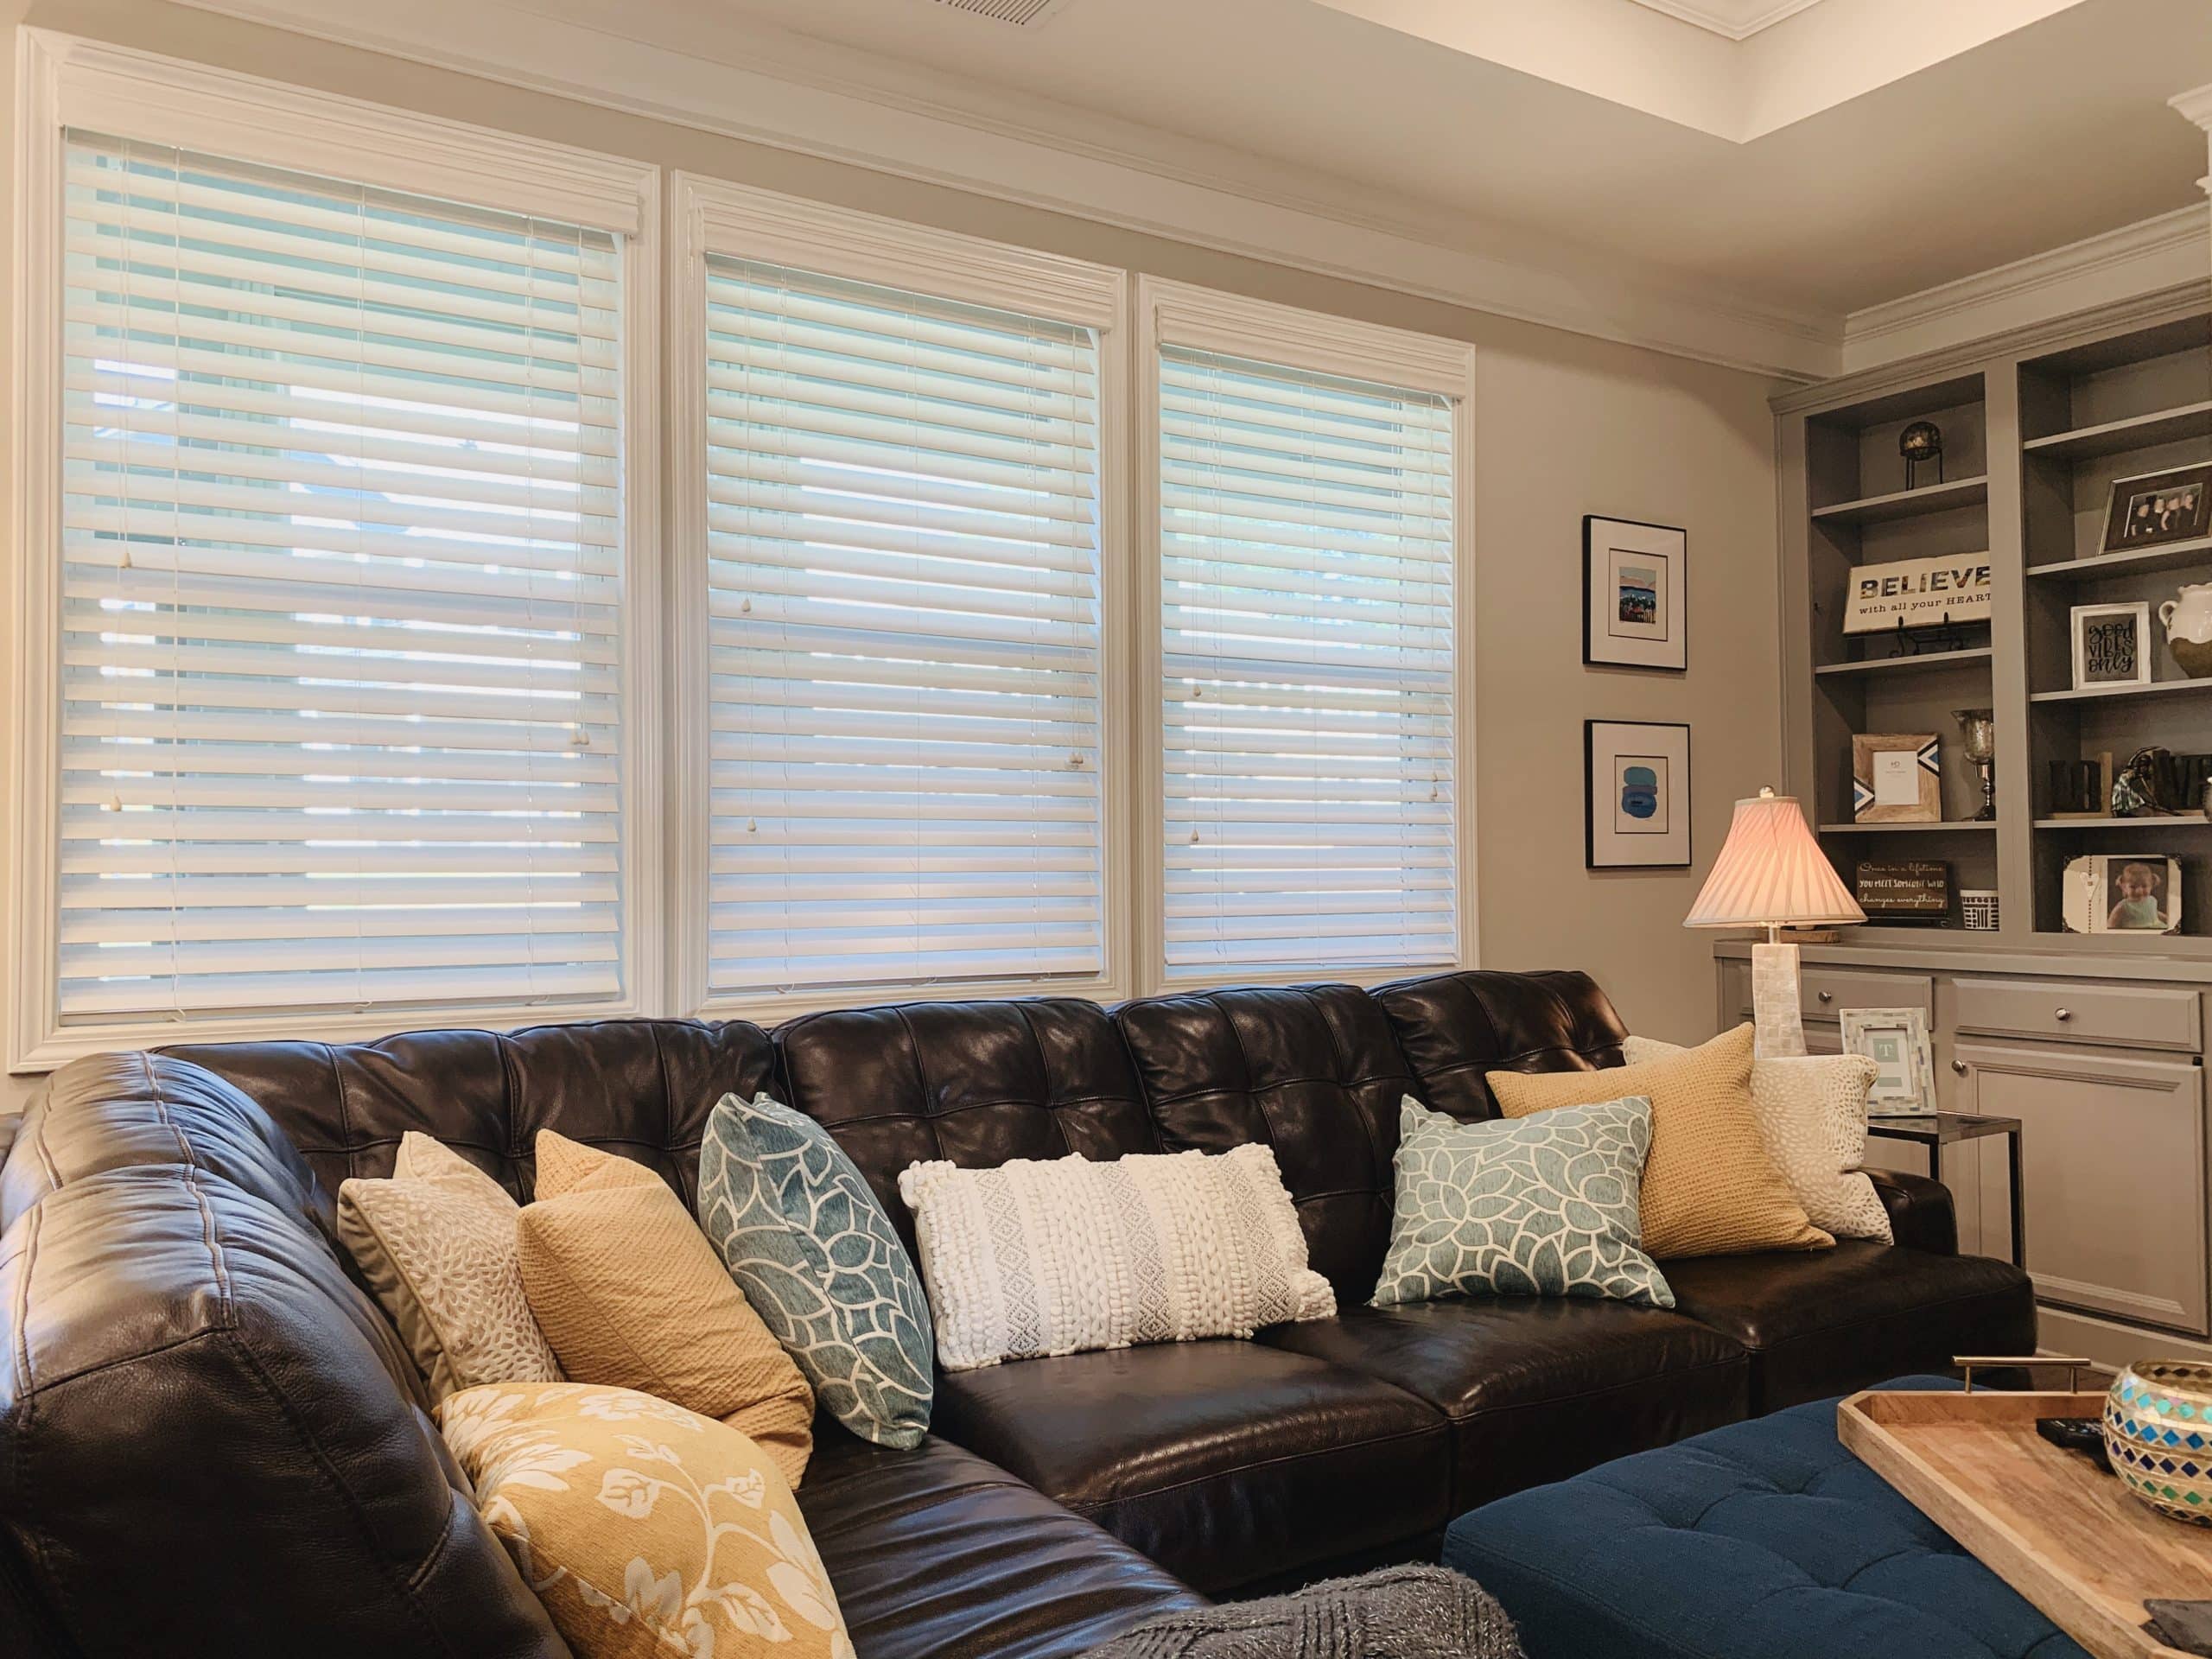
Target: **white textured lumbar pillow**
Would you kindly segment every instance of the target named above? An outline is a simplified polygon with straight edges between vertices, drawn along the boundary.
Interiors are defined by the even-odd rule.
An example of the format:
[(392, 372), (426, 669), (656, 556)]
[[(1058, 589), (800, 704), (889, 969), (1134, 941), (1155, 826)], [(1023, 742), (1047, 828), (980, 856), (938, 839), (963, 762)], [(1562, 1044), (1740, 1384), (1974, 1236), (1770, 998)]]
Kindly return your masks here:
[(963, 1170), (946, 1161), (916, 1162), (899, 1175), (899, 1193), (914, 1214), (922, 1272), (932, 1308), (939, 1361), (950, 1371), (1016, 1359), (1212, 1337), (1249, 1337), (1262, 1325), (1332, 1316), (1336, 1306), (1330, 1282), (1309, 1268), (1304, 1236), (1271, 1149), (1255, 1142), (1216, 1156), (1192, 1151), (1095, 1162), (1076, 1155), (1052, 1161), (1015, 1160), (994, 1169)]
[[(1815, 1226), (1836, 1236), (1893, 1241), (1889, 1215), (1868, 1176), (1862, 1170), (1867, 1131), (1867, 1091), (1878, 1071), (1873, 1060), (1859, 1054), (1756, 1058), (1750, 1082), (1755, 1115), (1766, 1150)], [(1683, 1051), (1676, 1045), (1632, 1035), (1624, 1041), (1624, 1058), (1630, 1065)]]

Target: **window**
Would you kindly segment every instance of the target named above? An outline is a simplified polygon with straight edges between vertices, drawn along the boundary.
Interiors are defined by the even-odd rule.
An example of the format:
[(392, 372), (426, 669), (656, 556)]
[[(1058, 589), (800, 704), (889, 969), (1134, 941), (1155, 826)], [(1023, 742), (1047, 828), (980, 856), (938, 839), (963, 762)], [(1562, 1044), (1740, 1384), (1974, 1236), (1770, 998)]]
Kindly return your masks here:
[(804, 263), (744, 257), (766, 234), (756, 220), (732, 226), (702, 265), (703, 570), (707, 702), (706, 996), (738, 998), (871, 987), (924, 988), (1100, 980), (1108, 963), (1104, 563), (1102, 533), (1101, 339), (1119, 283), (1078, 266), (1079, 304), (1040, 310), (1034, 292), (988, 293), (963, 271), (990, 257), (899, 226), (888, 233), (922, 251), (860, 276), (840, 235), (854, 217), (785, 205), (830, 233), (792, 250)]
[(41, 858), (47, 980), (35, 1040), (81, 1027), (93, 1046), (159, 1021), (241, 1028), (289, 1011), (391, 1024), (397, 1009), (583, 1010), (630, 1004), (627, 794), (635, 784), (626, 686), (624, 235), (504, 208), (481, 207), (56, 124), (53, 219), (51, 400), (38, 423), (54, 480), (25, 550), (48, 632), (34, 647), (51, 737), (31, 778), (50, 802)]
[[(1459, 703), (1459, 446), (1467, 349), (1410, 339), (1159, 284), (1147, 284), (1155, 337), (1163, 965), (1170, 980), (1450, 964), (1465, 960)], [(1378, 378), (1396, 367), (1427, 381)]]

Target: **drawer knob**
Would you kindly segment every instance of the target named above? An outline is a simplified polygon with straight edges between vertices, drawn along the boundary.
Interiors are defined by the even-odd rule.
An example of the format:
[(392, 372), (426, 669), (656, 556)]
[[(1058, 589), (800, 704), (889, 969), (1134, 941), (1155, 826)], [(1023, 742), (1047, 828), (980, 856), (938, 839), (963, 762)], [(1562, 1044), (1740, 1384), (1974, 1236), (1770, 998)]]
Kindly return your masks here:
[(1834, 999), (1834, 995), (1831, 991), (1823, 989), (1817, 993), (1817, 1000), (1823, 1004), (1832, 1002)]
[(2062, 1022), (2069, 1020), (2072, 1018), (2072, 1012), (2069, 1008), (2062, 1006), (2056, 1008), (2054, 1014), (2055, 1019)]
[(1955, 1059), (1950, 1062), (1950, 1065), (1955, 1073), (1961, 1076), (1966, 1075), (1968, 1070), (1968, 1065), (1962, 1060)]

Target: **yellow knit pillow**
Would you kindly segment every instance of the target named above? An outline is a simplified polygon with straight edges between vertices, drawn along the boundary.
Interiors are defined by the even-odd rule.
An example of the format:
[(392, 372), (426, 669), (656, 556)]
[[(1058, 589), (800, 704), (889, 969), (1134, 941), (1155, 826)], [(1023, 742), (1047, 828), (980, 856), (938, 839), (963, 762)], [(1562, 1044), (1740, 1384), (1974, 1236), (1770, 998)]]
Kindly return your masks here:
[(1659, 1260), (1773, 1249), (1810, 1249), (1833, 1247), (1834, 1240), (1811, 1223), (1764, 1147), (1750, 1087), (1754, 1030), (1748, 1023), (1686, 1052), (1621, 1068), (1541, 1073), (1491, 1071), (1486, 1077), (1505, 1117), (1518, 1118), (1555, 1107), (1595, 1104), (1631, 1096), (1647, 1096), (1652, 1105), (1652, 1141), (1641, 1188), (1642, 1249)]
[(775, 1655), (779, 1659), (854, 1659), (854, 1649), (821, 1560), (777, 1463), (740, 1432), (639, 1392), (570, 1382), (486, 1384), (448, 1397), (438, 1409), (441, 1431), (474, 1487), (477, 1505), (578, 1659), (672, 1659), (675, 1655)]
[(544, 1131), (537, 1139), (538, 1199), (520, 1211), (516, 1233), (523, 1282), (533, 1316), (572, 1381), (638, 1389), (726, 1423), (760, 1444), (790, 1484), (798, 1484), (810, 1452), (814, 1400), (810, 1386), (745, 1297), (680, 1198), (649, 1168)]

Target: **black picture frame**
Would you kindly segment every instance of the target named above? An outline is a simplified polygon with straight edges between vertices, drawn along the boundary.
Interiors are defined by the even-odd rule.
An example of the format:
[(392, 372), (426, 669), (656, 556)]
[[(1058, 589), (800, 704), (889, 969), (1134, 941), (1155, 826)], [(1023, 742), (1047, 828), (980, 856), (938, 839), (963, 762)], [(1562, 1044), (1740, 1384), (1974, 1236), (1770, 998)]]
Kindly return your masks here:
[(2201, 539), (2212, 533), (2212, 462), (2198, 462), (2113, 480), (2111, 485), (2101, 551), (2106, 554), (2139, 550), (2181, 541)]
[[(1584, 721), (1585, 805), (1585, 868), (1592, 871), (1686, 869), (1692, 867), (1694, 857), (1692, 813), (1692, 733), (1688, 722), (1611, 720), (1590, 718)], [(1656, 740), (1649, 746), (1653, 753), (1675, 759), (1669, 749), (1679, 747), (1680, 776), (1668, 778), (1669, 829), (1664, 832), (1669, 848), (1679, 844), (1681, 856), (1649, 859), (1599, 856), (1606, 843), (1634, 838), (1610, 830), (1602, 839), (1599, 834), (1598, 773), (1601, 733), (1631, 728), (1669, 734), (1669, 739)], [(1628, 757), (1608, 742), (1604, 751), (1610, 761)], [(1679, 817), (1679, 835), (1674, 825)]]
[[(1683, 527), (1601, 514), (1585, 514), (1582, 519), (1582, 659), (1585, 665), (1624, 668), (1652, 672), (1687, 673), (1689, 666), (1688, 639), (1688, 537)], [(1614, 642), (1601, 638), (1596, 624), (1601, 588), (1612, 585), (1610, 569), (1601, 579), (1599, 569), (1600, 545), (1599, 526), (1618, 526), (1629, 532), (1648, 532), (1644, 539), (1675, 544), (1637, 550), (1667, 566), (1666, 591), (1656, 598), (1655, 620), (1664, 631), (1662, 639)], [(1613, 550), (1609, 539), (1602, 550), (1609, 554)]]

